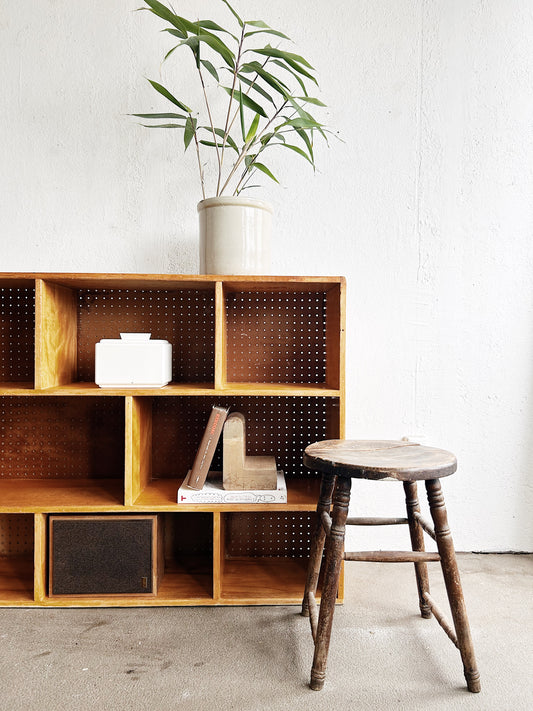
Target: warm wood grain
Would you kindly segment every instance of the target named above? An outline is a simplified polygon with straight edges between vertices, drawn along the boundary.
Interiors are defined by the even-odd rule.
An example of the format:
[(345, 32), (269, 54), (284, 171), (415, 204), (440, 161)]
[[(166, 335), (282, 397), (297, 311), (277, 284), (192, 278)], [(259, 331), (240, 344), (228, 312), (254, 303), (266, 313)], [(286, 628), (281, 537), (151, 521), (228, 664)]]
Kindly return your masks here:
[(219, 512), (213, 512), (213, 596), (215, 600), (220, 600), (222, 593), (222, 589), (221, 585), (224, 572), (225, 522), (225, 516)]
[(217, 282), (215, 294), (215, 389), (224, 389), (226, 385), (227, 373), (227, 321), (225, 305), (224, 286), (221, 282)]
[(126, 456), (125, 489), (125, 505), (134, 504), (144, 489), (148, 487), (151, 481), (152, 473), (152, 398), (126, 397)]
[(119, 479), (35, 479), (31, 480), (19, 479), (15, 480), (5, 479), (0, 480), (0, 512), (25, 513), (89, 511), (109, 511), (124, 510), (123, 499), (123, 478)]
[(36, 283), (36, 354), (35, 377), (36, 388), (46, 388), (71, 383), (76, 379), (77, 361), (77, 313), (75, 297), (75, 292), (71, 289), (38, 279)]
[(34, 598), (37, 603), (43, 602), (46, 597), (47, 589), (47, 516), (36, 512), (34, 520)]

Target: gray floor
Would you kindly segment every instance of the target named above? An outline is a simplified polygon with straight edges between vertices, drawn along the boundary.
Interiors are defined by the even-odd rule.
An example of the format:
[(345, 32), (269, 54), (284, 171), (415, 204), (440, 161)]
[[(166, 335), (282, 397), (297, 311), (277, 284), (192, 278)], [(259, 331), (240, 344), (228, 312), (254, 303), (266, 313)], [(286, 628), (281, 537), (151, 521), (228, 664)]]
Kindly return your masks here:
[[(345, 604), (336, 609), (326, 685), (321, 693), (307, 689), (312, 653), (308, 623), (294, 607), (114, 609), (0, 610), (1, 681), (0, 710), (53, 711), (62, 709), (136, 711), (231, 709), (235, 711), (339, 709), (405, 710), (463, 709), (516, 711), (533, 709), (533, 555), (461, 555), (460, 568), (482, 680), (482, 694), (470, 694), (465, 689), (459, 655), (435, 621), (419, 618), (412, 565), (347, 564)], [(432, 591), (444, 606), (438, 565), (432, 564)]]

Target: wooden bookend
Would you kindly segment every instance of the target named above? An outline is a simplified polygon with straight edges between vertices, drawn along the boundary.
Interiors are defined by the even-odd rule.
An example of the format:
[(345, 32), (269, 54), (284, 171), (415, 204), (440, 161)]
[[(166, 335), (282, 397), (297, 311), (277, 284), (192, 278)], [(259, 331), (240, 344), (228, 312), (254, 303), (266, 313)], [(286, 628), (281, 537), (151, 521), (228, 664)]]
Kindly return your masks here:
[(275, 458), (271, 456), (246, 456), (246, 434), (245, 417), (240, 413), (231, 413), (228, 417), (224, 426), (223, 435), (223, 489), (228, 490), (260, 490), (277, 489), (277, 472)]

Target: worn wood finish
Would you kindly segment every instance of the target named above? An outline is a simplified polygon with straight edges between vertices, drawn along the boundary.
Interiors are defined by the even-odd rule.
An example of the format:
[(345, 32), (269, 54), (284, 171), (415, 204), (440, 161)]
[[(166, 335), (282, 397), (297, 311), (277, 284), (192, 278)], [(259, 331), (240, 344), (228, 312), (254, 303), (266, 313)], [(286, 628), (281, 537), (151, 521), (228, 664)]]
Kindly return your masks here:
[[(418, 499), (417, 486), (416, 482), (403, 482), (411, 541), (413, 551), (425, 551), (424, 536), (424, 530), (422, 527), (417, 515), (420, 515), (420, 507)], [(431, 617), (431, 612), (424, 594), (429, 593), (429, 581), (427, 567), (425, 562), (415, 562), (415, 573), (419, 598), (419, 605), (422, 618), (427, 618)]]
[[(320, 690), (324, 684), (335, 602), (342, 561), (395, 562), (413, 562), (415, 567), (420, 609), (423, 617), (430, 617), (432, 613), (446, 633), (460, 651), (468, 690), (472, 692), (480, 692), (480, 683), (454, 549), (439, 478), (455, 472), (456, 464), (454, 455), (445, 451), (404, 442), (386, 441), (326, 441), (310, 445), (304, 452), (304, 465), (322, 472), (321, 494), (317, 508), (317, 518), (312, 540), (306, 585), (302, 607), (302, 615), (311, 617), (311, 627), (314, 644), (314, 654), (310, 685), (313, 690)], [(347, 517), (352, 478), (402, 480), (404, 488), (407, 518)], [(346, 525), (392, 525), (409, 524), (412, 551), (374, 551), (342, 552)], [(430, 594), (427, 564), (431, 561), (440, 561), (455, 628), (455, 633)], [(416, 479), (424, 479), (434, 528), (421, 516)], [(424, 546), (424, 531), (436, 539), (438, 552), (426, 552)], [(322, 601), (318, 610), (315, 598), (318, 577), (323, 572)], [(330, 518), (329, 511), (333, 486), (333, 510)]]
[(339, 477), (333, 494), (332, 526), (325, 544), (324, 577), (320, 607), (310, 685), (313, 690), (320, 690), (323, 686), (325, 680), (327, 659), (330, 641), (334, 610), (338, 589), (345, 535), (345, 523), (347, 516), (350, 497), (351, 480), (343, 477)]
[[(34, 521), (29, 551), (11, 553), (0, 561), (0, 604), (59, 607), (166, 605), (299, 604), (302, 600), (310, 535), (309, 514), (316, 509), (319, 483), (302, 468), (301, 452), (310, 441), (344, 436), (345, 280), (336, 277), (37, 273), (0, 273), (0, 287), (5, 288), (5, 323), (11, 338), (0, 340), (6, 366), (0, 381), (1, 426), (0, 467), (0, 515)], [(156, 596), (141, 599), (132, 595), (50, 598), (47, 593), (47, 527), (49, 514), (162, 514), (190, 550), (168, 561)], [(272, 454), (287, 477), (287, 504), (179, 505), (175, 496), (201, 436), (196, 424), (200, 413), (220, 402), (247, 415), (249, 456)], [(173, 342), (173, 381), (161, 389), (98, 388), (93, 381), (94, 342), (117, 332), (140, 330)], [(245, 550), (238, 560), (230, 556), (233, 544), (228, 532), (241, 535), (231, 515), (254, 515), (260, 535), (254, 538), (253, 554)], [(179, 521), (186, 516), (214, 521), (208, 528), (213, 550), (193, 551), (194, 539)], [(338, 601), (342, 601), (343, 567), (341, 563)], [(279, 518), (266, 528), (264, 521), (273, 515)], [(266, 542), (265, 534), (278, 542)]]
[(469, 691), (476, 693), (480, 691), (480, 677), (475, 657), (474, 651), (460, 579), (451, 532), (448, 525), (447, 514), (440, 482), (437, 478), (426, 482), (427, 495), (434, 526), (438, 550), (441, 557), (441, 564), (457, 638), (457, 643), (460, 650), (464, 668), (464, 672)]
[[(316, 510), (316, 518), (311, 541), (311, 545), (306, 583), (303, 597), (301, 614), (304, 616), (309, 616), (308, 595), (310, 592), (314, 595), (316, 594), (326, 534), (322, 519), (323, 514), (329, 515), (332, 502), (332, 498), (336, 477), (332, 475), (325, 474), (322, 477), (320, 493)], [(330, 526), (328, 533), (332, 530)]]
[(414, 443), (402, 441), (330, 440), (314, 443), (305, 449), (304, 464), (308, 467), (317, 471), (336, 474), (340, 472), (346, 477), (382, 480), (387, 479), (406, 481), (422, 480), (451, 475), (456, 471), (457, 463), (454, 455), (444, 450), (424, 446)]

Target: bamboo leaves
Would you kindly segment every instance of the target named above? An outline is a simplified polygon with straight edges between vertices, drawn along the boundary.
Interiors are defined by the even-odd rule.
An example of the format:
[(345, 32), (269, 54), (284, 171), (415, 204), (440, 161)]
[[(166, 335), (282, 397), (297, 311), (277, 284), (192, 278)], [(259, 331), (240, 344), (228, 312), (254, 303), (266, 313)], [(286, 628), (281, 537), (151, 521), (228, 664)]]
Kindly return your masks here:
[[(203, 151), (215, 151), (218, 170), (216, 195), (220, 195), (231, 188), (234, 195), (251, 186), (249, 182), (252, 175), (260, 173), (279, 183), (264, 161), (264, 153), (285, 148), (304, 159), (314, 167), (314, 134), (326, 138), (324, 125), (311, 115), (309, 108), (324, 108), (324, 103), (310, 95), (306, 87), (309, 82), (317, 83), (312, 65), (301, 55), (267, 44), (261, 47), (255, 46), (261, 37), (275, 38), (280, 41), (289, 39), (285, 34), (272, 28), (261, 20), (243, 20), (227, 0), (221, 0), (238, 26), (236, 33), (211, 20), (189, 20), (176, 14), (171, 8), (157, 0), (144, 0), (148, 10), (166, 23), (163, 30), (179, 40), (165, 55), (164, 61), (175, 57), (182, 47), (190, 49), (203, 94), (207, 121), (203, 122), (198, 111), (194, 111), (159, 82), (148, 80), (156, 92), (181, 111), (132, 114), (150, 123), (142, 124), (152, 128), (176, 128), (182, 130), (185, 151), (194, 140), (203, 194), (205, 198)], [(224, 113), (226, 119), (217, 126), (209, 93), (213, 88), (222, 90), (228, 97)], [(231, 77), (229, 82), (221, 82), (221, 68)], [(285, 139), (287, 134), (297, 137), (299, 145)], [(225, 160), (229, 150), (232, 161)], [(238, 140), (235, 135), (236, 130), (241, 134)]]

